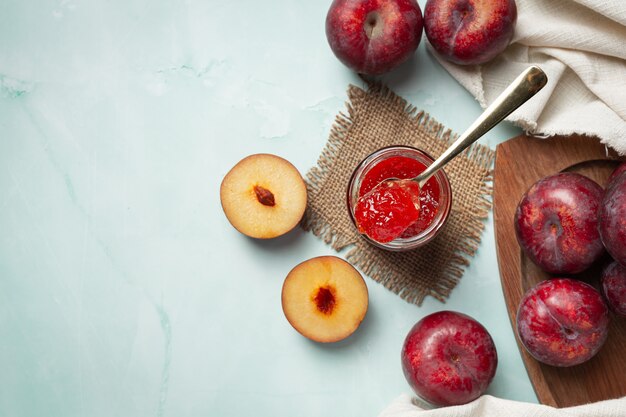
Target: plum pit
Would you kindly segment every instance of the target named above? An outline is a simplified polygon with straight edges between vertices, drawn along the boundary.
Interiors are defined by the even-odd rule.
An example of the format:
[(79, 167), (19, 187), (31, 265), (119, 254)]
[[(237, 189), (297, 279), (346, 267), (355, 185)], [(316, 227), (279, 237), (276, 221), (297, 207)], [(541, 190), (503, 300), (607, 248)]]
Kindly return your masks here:
[(331, 315), (334, 309), (336, 303), (336, 299), (334, 294), (336, 290), (331, 286), (321, 286), (317, 291), (314, 297), (314, 301), (318, 310), (322, 313), (326, 315)]
[(258, 201), (263, 205), (271, 207), (275, 205), (275, 198), (273, 193), (267, 189), (258, 185), (254, 185), (254, 191)]

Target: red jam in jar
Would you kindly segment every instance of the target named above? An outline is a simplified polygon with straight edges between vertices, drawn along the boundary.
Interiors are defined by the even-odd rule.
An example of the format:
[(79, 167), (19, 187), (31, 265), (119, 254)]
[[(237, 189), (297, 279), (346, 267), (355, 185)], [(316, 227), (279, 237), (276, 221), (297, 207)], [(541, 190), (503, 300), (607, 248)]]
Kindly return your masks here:
[[(419, 149), (408, 146), (390, 146), (378, 150), (369, 155), (356, 166), (348, 184), (347, 194), (348, 212), (355, 226), (367, 242), (382, 249), (393, 251), (403, 251), (415, 249), (431, 241), (442, 229), (448, 219), (452, 205), (452, 190), (446, 172), (441, 169), (430, 178), (420, 191), (418, 184), (410, 181), (382, 182), (390, 178), (407, 179), (416, 177), (434, 162), (432, 157)], [(382, 191), (378, 196), (374, 195), (378, 190)]]
[[(382, 243), (390, 242), (398, 238), (407, 239), (420, 234), (432, 224), (439, 210), (440, 189), (435, 177), (431, 177), (421, 190), (415, 182), (387, 182), (376, 188), (383, 181), (390, 178), (406, 179), (415, 177), (426, 169), (426, 165), (413, 158), (399, 155), (383, 159), (372, 167), (363, 177), (358, 193), (359, 199), (354, 211), (355, 222), (360, 232), (365, 234), (373, 240)], [(418, 197), (419, 203), (414, 200)]]

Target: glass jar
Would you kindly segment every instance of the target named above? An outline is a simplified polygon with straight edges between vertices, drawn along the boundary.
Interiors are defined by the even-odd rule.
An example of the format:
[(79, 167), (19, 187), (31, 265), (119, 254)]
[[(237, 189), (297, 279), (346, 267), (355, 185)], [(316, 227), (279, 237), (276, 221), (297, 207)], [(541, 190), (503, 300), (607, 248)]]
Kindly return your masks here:
[[(434, 239), (449, 217), (452, 200), (452, 193), (449, 181), (443, 169), (439, 169), (433, 176), (439, 189), (438, 210), (431, 222), (426, 228), (414, 235), (407, 237), (400, 237), (385, 243), (377, 242), (364, 234), (360, 235), (374, 246), (391, 251), (404, 251), (414, 249), (424, 245)], [(427, 154), (419, 149), (407, 146), (390, 146), (376, 151), (364, 159), (355, 169), (349, 182), (347, 190), (347, 200), (348, 212), (353, 223), (357, 228), (354, 211), (363, 181), (371, 169), (382, 161), (392, 157), (400, 156), (414, 159), (426, 166), (430, 165), (435, 160)], [(395, 177), (401, 178), (399, 175)]]

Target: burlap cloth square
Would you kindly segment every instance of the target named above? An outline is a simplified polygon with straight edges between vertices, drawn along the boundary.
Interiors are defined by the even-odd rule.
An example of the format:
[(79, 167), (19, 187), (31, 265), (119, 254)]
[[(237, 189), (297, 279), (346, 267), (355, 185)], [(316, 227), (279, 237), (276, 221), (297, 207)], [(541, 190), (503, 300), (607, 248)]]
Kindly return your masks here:
[(315, 166), (306, 175), (309, 203), (301, 225), (339, 251), (346, 250), (345, 258), (365, 274), (408, 301), (420, 305), (428, 294), (443, 302), (458, 282), (479, 244), (484, 221), (491, 206), (491, 168), (495, 153), (486, 146), (475, 144), (445, 167), (453, 192), (451, 213), (447, 223), (435, 240), (420, 248), (406, 252), (390, 252), (374, 247), (361, 238), (349, 217), (346, 204), (347, 185), (354, 169), (367, 155), (383, 147), (393, 145), (407, 145), (422, 149), (434, 157), (439, 156), (457, 136), (423, 112), (418, 110), (384, 86), (371, 83), (366, 91), (351, 85), (348, 90), (347, 114), (341, 112), (337, 115), (328, 141)]

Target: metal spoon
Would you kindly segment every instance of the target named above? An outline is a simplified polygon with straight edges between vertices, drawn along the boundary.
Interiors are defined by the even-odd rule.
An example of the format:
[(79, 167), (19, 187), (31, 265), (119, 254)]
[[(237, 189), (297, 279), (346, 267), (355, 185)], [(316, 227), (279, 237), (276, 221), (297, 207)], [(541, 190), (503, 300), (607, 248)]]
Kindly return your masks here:
[(390, 181), (413, 181), (418, 183), (421, 190), (429, 178), (456, 156), (476, 141), (543, 88), (547, 82), (547, 76), (538, 66), (531, 66), (521, 73), (484, 111), (479, 117), (458, 139), (418, 176), (408, 179), (389, 178), (381, 182), (381, 184)]

